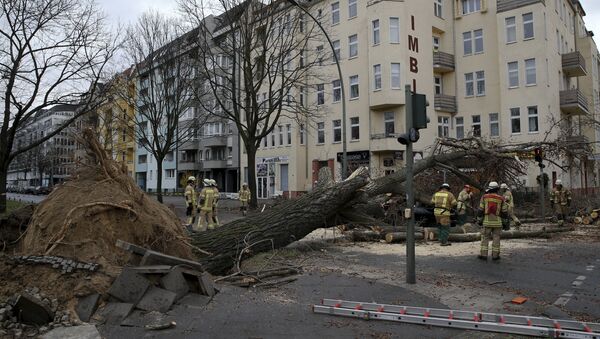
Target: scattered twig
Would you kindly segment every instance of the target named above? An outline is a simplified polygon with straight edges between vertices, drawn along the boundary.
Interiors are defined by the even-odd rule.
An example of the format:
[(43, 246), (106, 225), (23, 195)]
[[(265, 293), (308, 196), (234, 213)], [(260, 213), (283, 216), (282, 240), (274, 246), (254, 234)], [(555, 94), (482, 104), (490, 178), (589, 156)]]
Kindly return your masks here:
[(158, 324), (149, 324), (144, 326), (145, 329), (148, 330), (160, 330), (172, 328), (176, 326), (176, 322), (175, 321), (171, 321), (171, 322), (162, 323)]

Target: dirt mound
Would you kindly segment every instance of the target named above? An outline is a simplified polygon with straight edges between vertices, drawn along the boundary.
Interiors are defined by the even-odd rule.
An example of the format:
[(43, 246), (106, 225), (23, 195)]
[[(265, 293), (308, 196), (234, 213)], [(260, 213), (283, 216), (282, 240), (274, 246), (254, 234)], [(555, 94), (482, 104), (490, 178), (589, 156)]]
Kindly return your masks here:
[(22, 251), (26, 254), (42, 254), (63, 256), (76, 259), (80, 261), (99, 263), (105, 268), (124, 265), (128, 259), (128, 255), (114, 245), (118, 239), (179, 257), (191, 259), (193, 256), (180, 221), (166, 206), (147, 196), (126, 173), (126, 169), (107, 157), (90, 130), (83, 132), (91, 165), (87, 165), (76, 174), (73, 179), (56, 188), (36, 209), (26, 234), (22, 242)]
[(30, 204), (15, 210), (5, 217), (0, 218), (0, 250), (5, 250), (9, 248), (19, 240), (22, 233), (26, 230), (34, 211), (36, 205)]

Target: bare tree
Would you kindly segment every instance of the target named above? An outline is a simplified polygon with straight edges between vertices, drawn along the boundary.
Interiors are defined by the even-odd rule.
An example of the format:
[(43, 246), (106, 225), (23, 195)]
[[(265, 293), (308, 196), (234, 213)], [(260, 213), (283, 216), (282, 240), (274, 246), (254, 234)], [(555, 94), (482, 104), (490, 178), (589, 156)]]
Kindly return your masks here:
[[(92, 0), (0, 0), (0, 99), (2, 103), (2, 123), (0, 129), (0, 212), (6, 211), (6, 185), (7, 171), (11, 162), (16, 156), (34, 148), (52, 138), (86, 112), (91, 99), (96, 95), (90, 88), (95, 89), (116, 49), (115, 39), (105, 29), (105, 20), (102, 13)], [(31, 121), (38, 112), (53, 105), (80, 102), (83, 107), (75, 116), (67, 120), (43, 137), (15, 148), (15, 137), (18, 131)]]
[(201, 117), (196, 115), (197, 100), (197, 87), (194, 79), (197, 48), (195, 30), (186, 33), (175, 19), (163, 16), (156, 12), (151, 11), (142, 15), (136, 24), (128, 29), (127, 51), (136, 67), (134, 74), (138, 79), (136, 96), (132, 97), (128, 94), (121, 97), (136, 101), (135, 134), (138, 143), (148, 151), (157, 161), (157, 183), (156, 188), (158, 200), (162, 202), (162, 193), (163, 161), (181, 145), (194, 137), (195, 132), (201, 124)]
[[(307, 126), (318, 113), (317, 102), (311, 103), (306, 99), (309, 92), (328, 75), (318, 74), (315, 66), (332, 62), (332, 54), (322, 47), (325, 40), (313, 23), (285, 1), (229, 0), (219, 0), (206, 3), (202, 0), (180, 0), (179, 5), (186, 18), (199, 28), (198, 62), (205, 88), (204, 95), (200, 100), (203, 109), (213, 115), (229, 120), (236, 126), (245, 148), (248, 160), (248, 182), (254, 198), (250, 202), (256, 207), (256, 154), (262, 140), (272, 133), (282, 118)], [(208, 13), (220, 13), (216, 18)]]

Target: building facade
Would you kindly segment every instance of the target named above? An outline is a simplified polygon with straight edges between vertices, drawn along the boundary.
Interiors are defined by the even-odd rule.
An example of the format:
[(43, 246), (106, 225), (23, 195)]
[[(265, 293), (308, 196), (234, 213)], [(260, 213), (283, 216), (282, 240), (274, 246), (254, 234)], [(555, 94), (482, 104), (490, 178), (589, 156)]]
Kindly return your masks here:
[[(398, 134), (405, 131), (405, 85), (428, 97), (430, 122), (415, 145), (418, 160), (439, 137), (463, 138), (480, 137), (500, 143), (525, 143), (549, 140), (568, 143), (574, 151), (566, 159), (557, 159), (560, 164), (577, 164), (566, 173), (555, 166), (549, 166), (544, 170), (552, 180), (561, 179), (568, 185), (583, 187), (597, 185), (597, 164), (593, 157), (577, 149), (588, 147), (580, 141), (596, 140), (597, 131), (583, 127), (583, 119), (596, 114), (598, 79), (598, 51), (584, 23), (585, 12), (577, 0), (407, 0), (403, 1), (383, 0), (325, 0), (311, 3), (309, 9), (328, 31), (340, 59), (346, 96), (346, 131), (349, 171), (361, 165), (368, 166), (375, 177), (391, 173), (404, 166), (404, 147), (397, 142)], [(263, 142), (257, 156), (258, 195), (260, 199), (280, 194), (294, 195), (311, 189), (320, 168), (329, 166), (337, 179), (341, 178), (342, 118), (340, 84), (333, 59), (322, 66), (322, 73), (330, 76), (330, 81), (315, 84), (315, 91), (306, 94), (300, 93), (298, 100), (316, 101), (322, 114), (317, 118), (301, 122), (281, 120), (279, 126)], [(521, 178), (523, 186), (535, 186), (539, 168), (531, 163), (527, 174)], [(247, 161), (242, 153), (241, 162), (243, 180), (247, 180)], [(314, 42), (316, 51), (327, 46), (327, 40)]]

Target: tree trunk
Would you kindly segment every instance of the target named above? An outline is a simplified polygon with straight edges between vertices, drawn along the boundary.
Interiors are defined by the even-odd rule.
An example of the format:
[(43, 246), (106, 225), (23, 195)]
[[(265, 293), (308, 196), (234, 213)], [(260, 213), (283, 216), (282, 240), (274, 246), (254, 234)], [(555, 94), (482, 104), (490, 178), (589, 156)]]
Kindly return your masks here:
[(385, 235), (381, 233), (375, 231), (367, 230), (360, 230), (356, 229), (343, 233), (350, 238), (351, 241), (356, 242), (379, 242), (384, 239), (385, 239)]
[(162, 180), (163, 158), (159, 159), (158, 156), (156, 160), (157, 162), (157, 182), (156, 186), (157, 194), (157, 200), (162, 203), (163, 202), (162, 189)]
[(248, 161), (248, 179), (247, 177), (250, 193), (251, 191), (251, 199), (249, 203), (250, 208), (256, 209), (258, 205), (257, 196), (258, 198), (257, 189), (256, 166), (256, 154), (257, 150), (255, 144), (253, 140), (249, 140), (249, 142), (245, 144)]
[(357, 195), (357, 191), (368, 182), (368, 169), (362, 168), (356, 172), (354, 176), (334, 186), (319, 188), (294, 200), (286, 200), (275, 208), (267, 209), (262, 213), (234, 221), (214, 230), (192, 235), (192, 245), (214, 254), (199, 260), (210, 273), (217, 274), (224, 274), (237, 264), (240, 260), (260, 252), (268, 251), (274, 248), (280, 248), (303, 238), (314, 230), (327, 225), (328, 219), (332, 219), (343, 206)]
[[(387, 233), (385, 236), (385, 241), (388, 243), (393, 243), (402, 242), (406, 240), (407, 232), (393, 232), (391, 233)], [(424, 237), (423, 233), (419, 232), (415, 232), (415, 240), (422, 240), (425, 238)]]
[(3, 165), (0, 169), (0, 214), (5, 213), (7, 209), (7, 194), (6, 196), (7, 176), (8, 167), (7, 165)]

